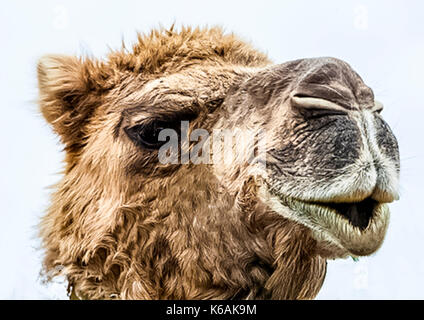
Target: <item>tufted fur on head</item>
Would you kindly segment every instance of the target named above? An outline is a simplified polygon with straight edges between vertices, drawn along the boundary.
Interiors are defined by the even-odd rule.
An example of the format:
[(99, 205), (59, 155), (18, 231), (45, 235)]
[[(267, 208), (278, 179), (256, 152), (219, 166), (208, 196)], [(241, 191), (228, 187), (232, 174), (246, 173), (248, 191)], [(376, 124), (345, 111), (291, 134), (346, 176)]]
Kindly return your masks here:
[[(52, 55), (41, 58), (38, 67), (41, 112), (66, 147), (65, 172), (52, 197), (51, 205), (40, 226), (45, 253), (44, 270), (48, 279), (63, 274), (77, 298), (98, 299), (308, 299), (315, 297), (324, 281), (327, 258), (370, 254), (380, 246), (387, 226), (384, 205), (395, 198), (398, 164), (396, 141), (382, 119), (376, 114), (373, 93), (345, 62), (331, 58), (307, 59), (276, 66), (263, 54), (233, 35), (226, 34), (220, 29), (182, 28), (179, 32), (171, 28), (140, 36), (131, 51), (125, 48), (110, 53), (106, 60)], [(164, 164), (158, 160), (159, 151), (152, 139), (154, 127), (175, 127), (181, 121), (189, 121), (188, 132), (178, 131), (179, 141), (196, 130), (248, 129), (256, 133), (264, 129), (268, 132), (265, 146), (267, 161), (259, 155), (256, 162), (202, 163), (183, 162)], [(342, 185), (340, 176), (355, 182), (351, 186)], [(367, 128), (358, 114), (367, 113)], [(241, 160), (248, 158), (242, 151), (234, 159)], [(371, 126), (374, 146), (368, 146)], [(182, 158), (182, 144), (176, 155)], [(246, 143), (239, 135), (238, 144)]]

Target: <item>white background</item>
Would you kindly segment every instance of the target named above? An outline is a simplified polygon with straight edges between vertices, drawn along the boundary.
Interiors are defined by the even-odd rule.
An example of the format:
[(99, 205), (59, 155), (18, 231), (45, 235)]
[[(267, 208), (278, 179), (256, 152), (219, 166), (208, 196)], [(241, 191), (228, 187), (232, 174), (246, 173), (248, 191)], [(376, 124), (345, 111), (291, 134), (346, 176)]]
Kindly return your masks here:
[(422, 299), (424, 282), (423, 231), (424, 215), (421, 208), (424, 196), (423, 149), (424, 39), (424, 4), (419, 1), (230, 1), (86, 1), (2, 1), (0, 8), (0, 63), (0, 139), (2, 155), (0, 159), (0, 299), (49, 299), (66, 298), (65, 285), (59, 281), (46, 287), (39, 280), (40, 262), (36, 226), (48, 203), (49, 186), (58, 181), (63, 159), (62, 147), (38, 113), (36, 104), (37, 90), (35, 66), (38, 58), (45, 53), (89, 54), (103, 58), (110, 48), (119, 48), (123, 38), (128, 45), (136, 39), (136, 31), (146, 32), (161, 24), (168, 28), (174, 21), (177, 25), (221, 25), (229, 32), (233, 31), (266, 53), (277, 63), (305, 57), (334, 56), (349, 62), (385, 105), (384, 115), (399, 140), (401, 156), (401, 200), (391, 205), (392, 213), (391, 223), (383, 248), (374, 255), (356, 262), (349, 260), (329, 261), (327, 276), (318, 299)]

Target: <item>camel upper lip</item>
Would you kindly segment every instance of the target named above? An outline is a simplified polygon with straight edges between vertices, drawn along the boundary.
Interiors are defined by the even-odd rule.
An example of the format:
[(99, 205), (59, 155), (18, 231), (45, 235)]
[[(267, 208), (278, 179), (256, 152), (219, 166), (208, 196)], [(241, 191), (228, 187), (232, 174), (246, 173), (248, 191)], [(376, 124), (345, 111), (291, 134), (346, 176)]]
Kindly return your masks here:
[(325, 207), (334, 211), (338, 214), (346, 218), (353, 226), (357, 227), (362, 230), (366, 229), (373, 215), (374, 210), (379, 203), (379, 202), (375, 200), (370, 197), (363, 199), (365, 200), (354, 202), (305, 202), (308, 203)]

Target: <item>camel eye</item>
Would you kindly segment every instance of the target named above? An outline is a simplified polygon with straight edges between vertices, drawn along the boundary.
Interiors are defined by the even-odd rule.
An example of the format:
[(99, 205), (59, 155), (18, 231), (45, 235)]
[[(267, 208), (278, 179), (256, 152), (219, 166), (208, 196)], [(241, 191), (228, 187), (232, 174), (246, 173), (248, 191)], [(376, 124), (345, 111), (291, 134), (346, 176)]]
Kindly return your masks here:
[(186, 111), (187, 112), (182, 112), (172, 115), (164, 115), (145, 119), (134, 123), (134, 125), (124, 128), (124, 130), (128, 137), (137, 145), (149, 150), (156, 150), (168, 142), (170, 140), (163, 141), (159, 141), (159, 136), (162, 130), (166, 129), (170, 129), (176, 132), (180, 140), (183, 122), (189, 123), (197, 117), (197, 113)]
[(159, 141), (159, 136), (160, 132), (164, 129), (170, 128), (175, 130), (175, 126), (174, 123), (168, 123), (164, 121), (152, 121), (145, 124), (140, 124), (125, 130), (128, 136), (136, 143), (144, 148), (153, 150), (158, 149), (164, 144), (167, 142), (165, 141)]

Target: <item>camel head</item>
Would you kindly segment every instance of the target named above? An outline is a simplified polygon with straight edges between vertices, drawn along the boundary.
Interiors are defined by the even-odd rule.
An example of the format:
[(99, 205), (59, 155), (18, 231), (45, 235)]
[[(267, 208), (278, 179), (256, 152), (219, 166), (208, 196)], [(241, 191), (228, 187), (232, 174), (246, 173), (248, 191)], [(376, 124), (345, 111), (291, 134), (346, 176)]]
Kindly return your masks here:
[(79, 298), (313, 298), (324, 280), (326, 258), (369, 255), (381, 247), (389, 221), (388, 204), (398, 198), (399, 155), (396, 139), (381, 115), (382, 104), (375, 100), (373, 92), (347, 63), (334, 58), (313, 58), (274, 64), (264, 55), (232, 35), (224, 35), (220, 29), (184, 29), (178, 33), (172, 30), (153, 31), (150, 35), (142, 36), (133, 48), (112, 52), (105, 61), (54, 55), (43, 57), (38, 66), (41, 112), (61, 139), (66, 151), (66, 169), (54, 195), (50, 208), (41, 225), (41, 234), (46, 252), (44, 267), (49, 275), (64, 274)]

